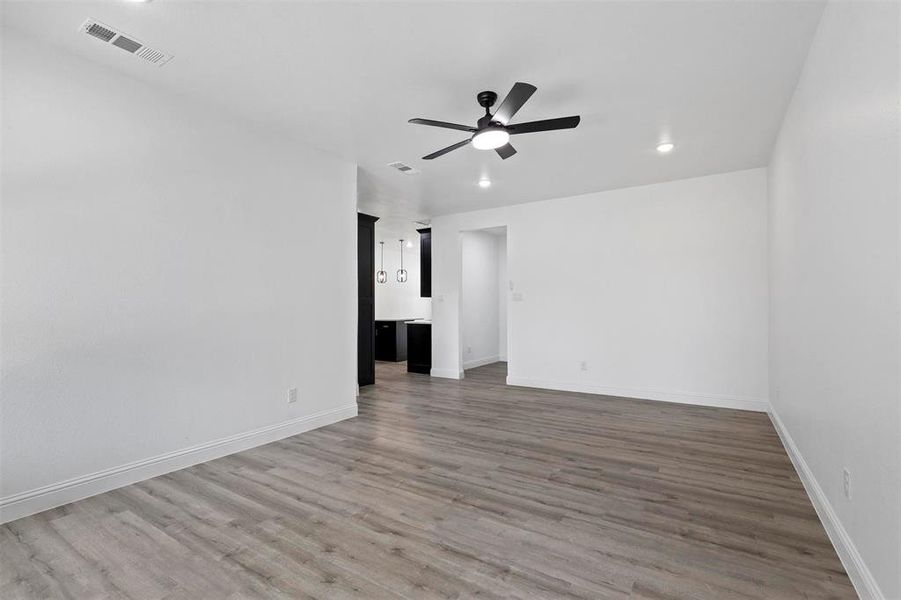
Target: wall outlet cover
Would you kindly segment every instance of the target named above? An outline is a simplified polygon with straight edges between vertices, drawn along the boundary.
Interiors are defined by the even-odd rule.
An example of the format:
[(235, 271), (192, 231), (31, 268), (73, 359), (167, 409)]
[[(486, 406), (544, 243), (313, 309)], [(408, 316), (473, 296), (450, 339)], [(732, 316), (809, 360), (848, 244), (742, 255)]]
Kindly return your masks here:
[(296, 403), (298, 398), (298, 392), (297, 388), (291, 388), (289, 389), (288, 398), (288, 402), (289, 404)]

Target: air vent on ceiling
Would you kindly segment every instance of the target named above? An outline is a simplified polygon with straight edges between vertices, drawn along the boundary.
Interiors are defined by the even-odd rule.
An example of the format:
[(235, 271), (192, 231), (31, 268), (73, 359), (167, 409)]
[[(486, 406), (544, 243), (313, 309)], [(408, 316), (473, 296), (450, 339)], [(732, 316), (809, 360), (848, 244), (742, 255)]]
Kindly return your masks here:
[(410, 175), (415, 174), (420, 172), (418, 170), (402, 162), (394, 162), (387, 165), (392, 167), (406, 174)]
[(88, 34), (93, 36), (106, 42), (109, 42), (112, 38), (116, 36), (115, 32), (96, 23), (90, 23), (85, 30)]
[(144, 45), (137, 53), (138, 56), (150, 62), (155, 63), (162, 62), (161, 66), (171, 58), (163, 53), (148, 47)]
[(114, 45), (127, 51), (133, 53), (143, 46), (141, 44), (122, 35), (119, 35), (112, 43)]
[(170, 61), (173, 56), (147, 46), (128, 35), (109, 26), (89, 18), (82, 24), (80, 31), (126, 51), (150, 63), (161, 67)]

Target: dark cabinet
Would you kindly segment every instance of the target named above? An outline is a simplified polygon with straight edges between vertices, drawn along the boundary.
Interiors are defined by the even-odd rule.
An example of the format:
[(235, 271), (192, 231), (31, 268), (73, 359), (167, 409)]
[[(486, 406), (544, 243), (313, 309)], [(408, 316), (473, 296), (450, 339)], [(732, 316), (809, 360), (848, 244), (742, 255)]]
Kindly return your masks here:
[(407, 371), (415, 373), (430, 374), (431, 368), (431, 323), (422, 323), (410, 322), (406, 324), (407, 332)]
[(417, 229), (420, 235), (420, 278), (421, 286), (420, 293), (421, 297), (431, 297), (431, 275), (432, 271), (431, 266), (431, 228)]
[(375, 223), (378, 217), (358, 213), (358, 238), (357, 242), (358, 256), (358, 384), (362, 386), (373, 384), (375, 380), (375, 366), (374, 299), (375, 285), (374, 279), (375, 261)]
[(389, 361), (398, 362), (407, 360), (407, 332), (405, 320), (377, 320), (375, 323), (375, 359), (379, 361)]

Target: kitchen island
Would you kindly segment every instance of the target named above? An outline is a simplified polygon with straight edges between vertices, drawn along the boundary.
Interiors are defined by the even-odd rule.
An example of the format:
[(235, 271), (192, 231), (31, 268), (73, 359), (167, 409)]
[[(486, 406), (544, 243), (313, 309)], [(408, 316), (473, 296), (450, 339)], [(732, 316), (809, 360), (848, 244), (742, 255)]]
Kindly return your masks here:
[(413, 373), (430, 374), (431, 368), (431, 320), (414, 320), (406, 323), (407, 339), (407, 371)]

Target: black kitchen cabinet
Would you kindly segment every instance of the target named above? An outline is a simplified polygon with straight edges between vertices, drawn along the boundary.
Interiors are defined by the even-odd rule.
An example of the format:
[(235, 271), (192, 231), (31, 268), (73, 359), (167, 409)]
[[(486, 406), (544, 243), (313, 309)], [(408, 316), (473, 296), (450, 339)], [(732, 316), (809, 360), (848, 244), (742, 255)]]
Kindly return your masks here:
[(407, 360), (407, 330), (405, 321), (410, 319), (403, 320), (375, 320), (375, 359), (379, 361), (387, 361), (398, 362)]
[(363, 386), (373, 384), (375, 380), (375, 366), (374, 299), (375, 283), (374, 279), (375, 261), (375, 223), (379, 218), (358, 212), (358, 238), (357, 242), (358, 260), (358, 385)]
[(420, 235), (420, 293), (421, 297), (426, 297), (430, 298), (432, 294), (431, 289), (431, 275), (432, 271), (431, 266), (431, 228), (417, 229)]
[(415, 373), (430, 374), (431, 368), (431, 323), (424, 323), (409, 322), (406, 324), (407, 334), (407, 371)]

